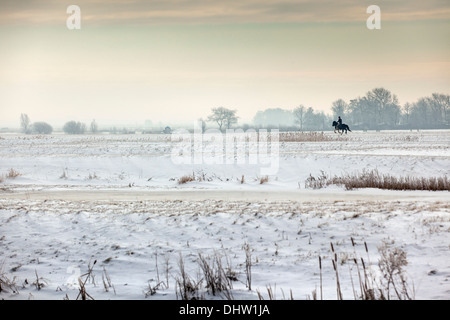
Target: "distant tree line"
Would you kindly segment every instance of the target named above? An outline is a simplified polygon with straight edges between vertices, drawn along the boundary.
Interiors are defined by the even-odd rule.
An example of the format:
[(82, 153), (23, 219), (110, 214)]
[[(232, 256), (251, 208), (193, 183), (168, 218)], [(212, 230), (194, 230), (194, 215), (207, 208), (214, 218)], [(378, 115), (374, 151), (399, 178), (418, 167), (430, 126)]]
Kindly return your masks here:
[[(53, 131), (53, 127), (45, 122), (39, 122), (31, 123), (28, 114), (21, 114), (20, 121), (21, 131), (26, 134), (51, 134)], [(63, 127), (63, 131), (67, 134), (83, 134), (87, 132), (87, 128), (86, 124), (79, 122), (74, 121), (70, 121), (65, 123)], [(93, 120), (90, 125), (90, 133), (98, 133), (98, 126), (95, 120)]]
[(402, 106), (399, 104), (397, 96), (384, 88), (375, 88), (367, 93), (364, 97), (359, 97), (347, 103), (341, 99), (334, 101), (332, 107), (333, 117), (341, 116), (347, 124), (351, 124), (353, 128), (358, 129), (446, 129), (450, 128), (450, 95), (434, 93), (429, 97), (424, 97), (413, 103), (406, 103)]
[[(406, 103), (402, 106), (399, 102), (397, 96), (385, 88), (375, 88), (368, 92), (362, 97), (358, 97), (347, 102), (342, 99), (335, 100), (331, 106), (331, 115), (321, 111), (316, 111), (311, 107), (300, 105), (291, 110), (279, 108), (270, 108), (256, 113), (251, 124), (243, 124), (239, 127), (245, 130), (251, 128), (263, 128), (270, 129), (277, 128), (281, 130), (318, 131), (332, 130), (331, 122), (339, 117), (354, 130), (411, 129), (450, 129), (450, 94), (434, 93), (430, 96), (421, 98), (412, 103)], [(203, 133), (205, 132), (208, 121), (222, 131), (236, 126), (238, 122), (237, 110), (228, 109), (223, 107), (212, 108), (207, 120), (199, 119)], [(48, 123), (42, 122), (31, 123), (27, 114), (21, 114), (20, 120), (22, 132), (29, 134), (35, 133), (40, 134), (51, 134), (54, 130)], [(63, 131), (67, 134), (83, 134), (89, 131), (85, 123), (70, 121), (63, 126)], [(99, 132), (97, 123), (94, 119), (90, 125), (90, 132), (95, 133)], [(127, 131), (121, 133), (131, 133)]]
[(86, 128), (87, 130), (86, 124), (80, 122), (72, 121), (68, 121), (63, 127), (63, 131), (68, 134), (83, 134), (86, 132)]
[(397, 96), (384, 88), (375, 88), (362, 97), (358, 97), (347, 102), (342, 99), (335, 100), (331, 106), (332, 115), (316, 111), (311, 107), (299, 106), (291, 110), (287, 110), (279, 108), (272, 108), (257, 112), (253, 119), (253, 124), (258, 127), (277, 127), (281, 129), (285, 128), (289, 129), (293, 127), (297, 130), (305, 131), (324, 130), (330, 130), (332, 121), (340, 116), (346, 124), (350, 125), (352, 129), (367, 130), (396, 129), (450, 129), (450, 95), (435, 93), (428, 97), (424, 97), (413, 103), (406, 103), (400, 106)]
[[(67, 134), (85, 134), (88, 130), (86, 124), (81, 122), (73, 121), (69, 121), (68, 123), (67, 121), (63, 127), (63, 131)], [(96, 133), (99, 131), (97, 121), (96, 123), (95, 119), (91, 122), (90, 127), (90, 132), (92, 133)]]
[(21, 114), (20, 118), (21, 128), (22, 132), (28, 134), (50, 134), (54, 131), (53, 130), (52, 126), (45, 122), (39, 122), (31, 123), (29, 116), (26, 114)]

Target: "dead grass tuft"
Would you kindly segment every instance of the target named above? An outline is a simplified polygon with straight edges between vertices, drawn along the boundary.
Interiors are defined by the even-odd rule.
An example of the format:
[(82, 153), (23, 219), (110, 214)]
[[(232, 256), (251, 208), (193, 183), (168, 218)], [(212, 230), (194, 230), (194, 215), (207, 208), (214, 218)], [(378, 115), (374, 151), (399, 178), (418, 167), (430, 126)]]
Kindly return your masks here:
[(11, 168), (8, 172), (6, 176), (6, 178), (10, 179), (14, 179), (22, 175), (22, 174), (15, 170), (16, 169)]
[(0, 293), (5, 292), (10, 292), (10, 290), (13, 294), (17, 294), (19, 293), (16, 282), (17, 280), (15, 276), (11, 280), (3, 271), (4, 267), (3, 266), (3, 262), (1, 266), (0, 264)]
[(232, 282), (235, 278), (234, 274), (230, 268), (225, 269), (222, 263), (222, 259), (217, 253), (212, 257), (206, 257), (199, 253), (198, 258), (198, 262), (201, 269), (203, 273), (203, 278), (205, 281), (208, 292), (215, 296), (220, 293), (224, 295), (228, 300), (232, 299), (231, 291), (233, 288)]
[(188, 275), (185, 269), (183, 258), (180, 253), (180, 257), (178, 263), (180, 275), (175, 278), (176, 286), (175, 290), (177, 297), (183, 300), (197, 300), (204, 299), (200, 292), (201, 286), (201, 281), (196, 281)]
[[(349, 269), (353, 291), (354, 300), (388, 300), (392, 299), (405, 300), (412, 300), (414, 291), (410, 289), (406, 279), (404, 267), (408, 264), (406, 257), (406, 253), (401, 248), (393, 247), (385, 242), (377, 249), (380, 254), (378, 264), (379, 272), (373, 272), (370, 261), (369, 254), (366, 242), (364, 242), (364, 248), (367, 255), (367, 261), (362, 257), (357, 257), (355, 252), (352, 260), (357, 271), (359, 291), (355, 286), (351, 273), (352, 268), (349, 264)], [(332, 263), (336, 276), (337, 300), (344, 300), (341, 289), (341, 284), (339, 280), (338, 258), (333, 244), (331, 242)], [(320, 281), (320, 297), (323, 298), (322, 291), (322, 260), (319, 255)], [(353, 238), (351, 238), (352, 245), (355, 250), (356, 244)], [(313, 291), (313, 297), (317, 299), (317, 293)], [(381, 279), (377, 279), (376, 275), (381, 275)]]
[(379, 268), (383, 277), (382, 284), (385, 289), (384, 292), (384, 296), (389, 300), (393, 296), (400, 300), (411, 300), (411, 291), (408, 286), (404, 268), (408, 265), (407, 254), (401, 248), (393, 247), (386, 242), (383, 242), (381, 246), (377, 248), (380, 254), (380, 259), (378, 263)]
[(186, 175), (184, 176), (183, 176), (177, 180), (178, 184), (184, 184), (186, 183), (195, 181), (195, 177), (192, 175)]
[(36, 280), (31, 284), (35, 285), (35, 286), (37, 290), (41, 290), (43, 287), (47, 285), (47, 281), (43, 278), (38, 276), (38, 274), (36, 270), (35, 269)]
[[(94, 300), (94, 298), (88, 293), (87, 292), (86, 288), (86, 284), (88, 280), (93, 279), (93, 269), (97, 261), (98, 260), (94, 260), (93, 264), (91, 265), (89, 261), (88, 268), (88, 272), (82, 275), (78, 278), (79, 286), (79, 292), (77, 296), (76, 300)], [(83, 281), (82, 277), (86, 277)]]
[(95, 171), (93, 174), (89, 173), (89, 176), (86, 178), (89, 180), (99, 179), (100, 178), (96, 175)]
[(330, 177), (323, 172), (317, 177), (310, 175), (305, 182), (305, 188), (318, 189), (331, 185), (343, 185), (347, 190), (351, 190), (361, 188), (372, 188), (394, 190), (414, 190), (437, 191), (450, 191), (450, 181), (447, 176), (439, 177), (412, 177), (408, 176), (402, 177), (397, 177), (387, 174), (382, 174), (377, 171), (379, 170), (373, 170), (369, 171), (364, 171), (360, 173), (349, 174), (344, 176), (338, 176)]
[(314, 189), (320, 189), (325, 187), (331, 184), (330, 181), (329, 177), (326, 175), (324, 171), (321, 171), (321, 174), (317, 177), (315, 177), (310, 174), (310, 175), (305, 182), (305, 188)]

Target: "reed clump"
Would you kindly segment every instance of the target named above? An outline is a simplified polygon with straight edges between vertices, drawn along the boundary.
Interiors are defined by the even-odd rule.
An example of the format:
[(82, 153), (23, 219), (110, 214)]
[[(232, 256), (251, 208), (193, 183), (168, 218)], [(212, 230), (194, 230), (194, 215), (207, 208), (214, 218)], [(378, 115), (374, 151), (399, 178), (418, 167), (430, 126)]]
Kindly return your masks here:
[(444, 191), (450, 191), (450, 180), (447, 176), (435, 177), (420, 177), (402, 176), (398, 177), (388, 174), (383, 174), (376, 170), (365, 171), (339, 176), (335, 176), (331, 177), (322, 171), (317, 177), (310, 175), (305, 182), (305, 188), (314, 189), (320, 189), (332, 185), (344, 186), (348, 190), (364, 188), (372, 188), (394, 190), (403, 190)]

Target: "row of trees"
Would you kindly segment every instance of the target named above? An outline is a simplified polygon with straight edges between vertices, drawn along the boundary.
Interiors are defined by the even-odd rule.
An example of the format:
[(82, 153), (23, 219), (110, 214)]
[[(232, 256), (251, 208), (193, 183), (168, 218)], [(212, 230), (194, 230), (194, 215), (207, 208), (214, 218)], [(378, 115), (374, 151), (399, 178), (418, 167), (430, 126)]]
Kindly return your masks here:
[(51, 134), (53, 131), (53, 127), (47, 123), (45, 122), (39, 122), (31, 123), (29, 116), (26, 114), (21, 114), (20, 119), (22, 132), (26, 133), (27, 134)]
[(428, 97), (424, 97), (413, 103), (405, 103), (403, 106), (399, 104), (397, 96), (384, 88), (375, 88), (362, 97), (351, 100), (348, 103), (341, 99), (334, 101), (332, 107), (333, 117), (341, 116), (348, 124), (351, 123), (353, 127), (363, 129), (441, 129), (450, 128), (450, 95), (435, 93)]
[(276, 126), (289, 128), (293, 126), (300, 130), (330, 130), (331, 122), (340, 116), (345, 123), (356, 129), (368, 130), (393, 129), (445, 129), (450, 128), (450, 95), (435, 93), (428, 97), (421, 98), (413, 103), (400, 104), (396, 95), (383, 88), (375, 88), (362, 97), (358, 97), (347, 102), (342, 99), (334, 101), (331, 107), (332, 114), (328, 115), (323, 112), (317, 112), (311, 107), (299, 106), (292, 110), (288, 110), (277, 108), (268, 109), (257, 112), (252, 122), (257, 126), (264, 127)]
[[(26, 134), (52, 134), (53, 130), (52, 126), (45, 122), (39, 122), (31, 123), (29, 116), (26, 114), (21, 114), (20, 119), (21, 131)], [(85, 123), (78, 122), (74, 121), (68, 121), (63, 127), (63, 131), (68, 134), (83, 134), (87, 132), (87, 127)], [(95, 120), (93, 120), (90, 125), (90, 133), (98, 133), (98, 126)]]
[[(68, 121), (63, 127), (63, 131), (68, 134), (83, 134), (87, 132), (87, 127), (85, 123), (78, 122), (74, 121)], [(90, 132), (92, 133), (96, 133), (99, 131), (97, 121), (93, 120), (90, 125)]]
[[(253, 120), (253, 127), (260, 128), (277, 128), (289, 130), (323, 130), (330, 129), (331, 120), (331, 116), (327, 115), (323, 112), (315, 112), (312, 107), (306, 108), (303, 106), (299, 106), (292, 111), (279, 108), (270, 108), (263, 111), (258, 111)], [(222, 107), (212, 109), (212, 114), (208, 116), (207, 121), (200, 119), (199, 120), (202, 124), (203, 132), (206, 128), (206, 122), (210, 122), (216, 124), (222, 132), (223, 131), (232, 127), (238, 122), (238, 118), (236, 114), (237, 110), (232, 110)], [(245, 129), (251, 127), (248, 123), (241, 126)]]
[[(358, 97), (347, 102), (342, 99), (334, 101), (331, 107), (332, 114), (326, 114), (322, 111), (317, 112), (311, 107), (299, 106), (291, 110), (272, 108), (257, 112), (253, 119), (253, 125), (243, 125), (244, 130), (251, 127), (262, 128), (276, 128), (288, 130), (315, 131), (332, 130), (331, 123), (339, 116), (343, 118), (343, 122), (347, 124), (353, 129), (359, 130), (404, 129), (445, 129), (450, 128), (450, 95), (435, 93), (428, 97), (424, 97), (413, 103), (407, 103), (401, 106), (396, 95), (383, 88), (375, 88), (362, 97)], [(235, 126), (238, 121), (237, 110), (233, 110), (222, 107), (214, 108), (206, 120), (200, 119), (203, 131), (206, 130), (207, 122), (213, 123), (222, 131)], [(44, 122), (38, 122), (31, 124), (28, 115), (21, 114), (21, 125), (23, 133), (30, 133), (47, 134), (52, 133), (53, 129), (50, 125)], [(88, 130), (86, 124), (74, 121), (69, 121), (64, 125), (63, 130), (66, 134), (85, 134)], [(94, 119), (90, 125), (90, 133), (98, 133), (98, 125)]]

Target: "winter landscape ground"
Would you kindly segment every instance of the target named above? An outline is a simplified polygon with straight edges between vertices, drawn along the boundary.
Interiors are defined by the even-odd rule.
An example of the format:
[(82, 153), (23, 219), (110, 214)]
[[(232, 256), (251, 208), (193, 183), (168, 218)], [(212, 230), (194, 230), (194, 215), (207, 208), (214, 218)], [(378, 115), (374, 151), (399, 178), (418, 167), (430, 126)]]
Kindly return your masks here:
[[(0, 299), (6, 299), (190, 299), (322, 299), (327, 300), (372, 298), (446, 300), (450, 298), (450, 195), (448, 190), (394, 190), (375, 188), (349, 188), (332, 178), (371, 175), (376, 178), (429, 179), (448, 183), (450, 176), (450, 131), (412, 131), (352, 132), (344, 136), (333, 132), (280, 134), (276, 173), (263, 175), (260, 163), (210, 163), (180, 164), (174, 161), (173, 150), (177, 142), (168, 135), (34, 135), (4, 134), (0, 136)], [(248, 146), (249, 155), (254, 146)]]

